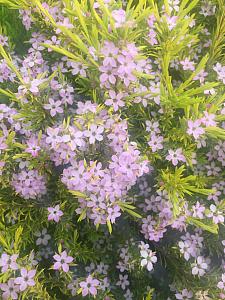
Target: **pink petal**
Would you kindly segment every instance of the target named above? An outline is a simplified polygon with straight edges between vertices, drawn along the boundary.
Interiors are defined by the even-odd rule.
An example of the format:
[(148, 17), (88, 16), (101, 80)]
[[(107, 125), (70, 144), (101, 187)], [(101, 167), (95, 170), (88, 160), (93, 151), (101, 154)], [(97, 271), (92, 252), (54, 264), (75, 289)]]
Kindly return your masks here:
[(69, 270), (69, 265), (65, 263), (63, 263), (62, 266), (62, 268), (64, 272), (68, 272)]
[(61, 264), (60, 262), (55, 262), (57, 263), (54, 263), (53, 269), (56, 270), (60, 269), (62, 265)]

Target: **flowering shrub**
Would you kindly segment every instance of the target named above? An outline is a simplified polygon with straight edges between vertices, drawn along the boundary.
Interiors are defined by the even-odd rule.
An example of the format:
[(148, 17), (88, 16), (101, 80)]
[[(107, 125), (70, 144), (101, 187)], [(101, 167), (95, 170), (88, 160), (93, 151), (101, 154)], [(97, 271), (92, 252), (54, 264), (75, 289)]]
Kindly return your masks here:
[(0, 28), (0, 139), (0, 269), (0, 294), (2, 299), (79, 299), (120, 300), (225, 299), (225, 267), (224, 263), (225, 243), (224, 225), (225, 205), (225, 99), (224, 95), (225, 73), (225, 8), (223, 0), (203, 1), (197, 0), (133, 1), (97, 0), (83, 1), (0, 0), (5, 10), (13, 9), (20, 25), (26, 32), (22, 47), (6, 27)]

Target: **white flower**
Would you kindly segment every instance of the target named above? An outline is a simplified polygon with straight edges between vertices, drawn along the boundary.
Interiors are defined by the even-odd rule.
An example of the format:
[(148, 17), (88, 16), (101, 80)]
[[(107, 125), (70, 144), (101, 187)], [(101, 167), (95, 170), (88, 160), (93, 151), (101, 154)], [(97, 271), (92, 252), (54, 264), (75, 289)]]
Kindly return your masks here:
[(221, 289), (225, 290), (225, 273), (223, 274), (222, 275), (222, 281), (220, 281), (217, 285), (218, 288)]
[(192, 291), (188, 291), (187, 289), (184, 289), (180, 292), (182, 293), (176, 293), (175, 295), (176, 299), (181, 300), (183, 300), (192, 299), (193, 295)]
[(208, 266), (204, 258), (205, 257), (200, 256), (198, 257), (196, 262), (192, 264), (192, 274), (195, 275), (203, 276), (204, 275), (206, 271), (205, 271), (208, 267)]
[(144, 267), (142, 266), (147, 266), (147, 270), (150, 271), (153, 269), (153, 264), (157, 262), (157, 257), (155, 256), (155, 252), (153, 252), (150, 250), (141, 250), (140, 253), (143, 258), (141, 261), (141, 266)]

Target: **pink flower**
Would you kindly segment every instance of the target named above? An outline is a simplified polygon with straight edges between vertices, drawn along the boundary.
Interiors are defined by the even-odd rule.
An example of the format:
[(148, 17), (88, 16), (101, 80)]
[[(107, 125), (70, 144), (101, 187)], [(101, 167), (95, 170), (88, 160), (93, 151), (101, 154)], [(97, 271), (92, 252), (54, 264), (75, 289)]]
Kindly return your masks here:
[(190, 61), (189, 58), (185, 58), (185, 60), (181, 61), (180, 60), (180, 64), (183, 66), (183, 70), (189, 70), (193, 71), (195, 70), (194, 63), (195, 62)]
[(3, 141), (5, 141), (5, 138), (4, 137), (0, 137), (0, 153), (1, 155), (1, 150), (5, 150), (7, 148), (7, 144)]
[(158, 150), (163, 149), (163, 143), (162, 145), (163, 139), (163, 137), (161, 136), (157, 136), (159, 135), (152, 134), (149, 142), (148, 143), (148, 144), (151, 148), (152, 152), (156, 152)]
[(80, 282), (80, 286), (82, 289), (82, 296), (84, 297), (88, 295), (89, 294), (94, 295), (92, 296), (96, 296), (97, 294), (97, 287), (98, 287), (100, 283), (99, 280), (95, 279), (90, 275), (86, 278), (86, 281), (84, 281)]
[(205, 77), (209, 74), (203, 70), (202, 70), (192, 79), (195, 80), (199, 80), (201, 84), (204, 83), (205, 79)]
[(154, 27), (154, 24), (156, 20), (156, 18), (154, 14), (151, 14), (148, 19), (147, 22), (149, 27), (152, 28)]
[(195, 206), (192, 206), (193, 212), (193, 217), (201, 219), (205, 218), (204, 217), (205, 207), (202, 205), (197, 201)]
[(72, 69), (71, 73), (74, 75), (80, 74), (83, 77), (87, 77), (86, 69), (88, 68), (88, 67), (79, 62), (70, 62), (70, 65)]
[(183, 289), (181, 293), (176, 293), (175, 295), (176, 299), (181, 300), (192, 299), (193, 295), (192, 291), (188, 291), (187, 289)]
[(27, 142), (27, 146), (28, 146), (25, 150), (25, 152), (30, 153), (33, 157), (37, 157), (38, 156), (38, 152), (39, 152), (41, 148), (40, 147), (38, 144), (38, 139), (34, 137), (31, 137)]
[(154, 29), (150, 29), (148, 35), (149, 39), (148, 40), (150, 44), (150, 45), (155, 46), (153, 45), (158, 44), (157, 37), (156, 39), (157, 35), (157, 34)]
[(0, 35), (0, 45), (4, 46), (8, 46), (8, 42), (6, 41), (8, 41), (8, 37), (7, 37)]
[(28, 286), (34, 286), (35, 284), (35, 282), (33, 278), (35, 276), (36, 272), (36, 270), (28, 270), (24, 268), (23, 267), (20, 271), (21, 273), (21, 277), (17, 277), (15, 280), (15, 283), (19, 285), (19, 287), (20, 291), (24, 291)]
[(46, 131), (47, 131), (46, 143), (48, 144), (52, 144), (52, 147), (55, 147), (58, 142), (61, 142), (61, 136), (59, 136), (60, 129), (58, 128), (54, 128), (48, 127)]
[(114, 18), (115, 22), (115, 27), (118, 28), (120, 27), (125, 23), (126, 19), (126, 11), (122, 10), (124, 9), (118, 9), (120, 10), (116, 10), (112, 11), (112, 17)]
[(115, 46), (113, 42), (106, 41), (105, 40), (104, 45), (101, 50), (101, 52), (105, 57), (103, 61), (103, 66), (106, 66), (117, 67), (116, 56), (118, 55), (119, 49)]
[(203, 134), (205, 133), (204, 127), (203, 129), (200, 125), (201, 125), (201, 120), (197, 120), (195, 121), (189, 120), (188, 123), (188, 128), (187, 132), (189, 135), (193, 135), (194, 138), (197, 139)]
[(211, 1), (207, 0), (203, 1), (202, 2), (201, 9), (199, 13), (203, 15), (204, 15), (204, 17), (210, 16), (214, 15), (216, 10), (216, 6), (214, 5), (213, 4)]
[(215, 116), (216, 118), (215, 114), (210, 114), (206, 111), (204, 111), (204, 117), (201, 118), (201, 122), (207, 127), (212, 126), (216, 126), (217, 124), (215, 120)]
[(69, 256), (68, 256), (66, 251), (64, 251), (59, 255), (60, 254), (56, 254), (52, 257), (54, 258), (56, 262), (54, 264), (53, 269), (56, 270), (62, 269), (64, 272), (68, 272), (69, 270), (69, 262), (70, 264), (73, 260), (73, 257)]
[(218, 76), (218, 79), (221, 80), (225, 85), (225, 66), (223, 66), (219, 63), (218, 62), (214, 68), (213, 66), (213, 70), (215, 70)]
[(2, 268), (2, 273), (4, 273), (9, 269), (13, 270), (17, 270), (18, 268), (18, 264), (17, 266), (16, 260), (18, 257), (17, 253), (10, 256), (8, 254), (4, 253), (1, 256), (0, 261), (0, 265)]
[(205, 259), (203, 258), (205, 257), (199, 256), (198, 255), (196, 262), (192, 264), (192, 274), (195, 275), (202, 276), (204, 275), (206, 271), (204, 270), (207, 270), (208, 266)]
[(166, 17), (165, 15), (168, 26), (169, 30), (172, 30), (176, 25), (176, 24), (178, 17), (176, 16), (171, 16), (173, 17), (169, 16), (166, 15)]
[(152, 133), (150, 134), (155, 134), (160, 133), (159, 124), (158, 122), (153, 122), (148, 120), (144, 123), (146, 123), (146, 131)]
[(124, 101), (120, 100), (124, 97), (124, 94), (121, 92), (117, 94), (114, 92), (116, 91), (110, 90), (109, 93), (110, 98), (105, 101), (105, 103), (107, 106), (111, 106), (112, 105), (114, 109), (114, 111), (116, 111), (121, 107), (125, 106), (125, 105)]
[(100, 81), (102, 85), (103, 83), (103, 85), (108, 83), (108, 82), (114, 85), (116, 82), (116, 80), (117, 70), (113, 68), (109, 65), (105, 66), (100, 66), (99, 69), (102, 73), (100, 76)]
[(54, 206), (56, 207), (48, 207), (48, 211), (50, 214), (49, 213), (48, 218), (49, 222), (51, 220), (53, 220), (58, 223), (60, 219), (60, 218), (63, 214), (63, 213), (60, 209), (59, 205)]
[[(46, 40), (45, 43), (50, 45), (54, 45), (55, 46), (60, 45), (60, 41), (59, 39), (58, 41), (56, 36), (52, 36), (51, 39), (52, 40)], [(52, 52), (53, 51), (52, 48), (48, 48), (48, 52)]]
[(211, 204), (210, 207), (210, 211), (212, 211), (208, 213), (207, 216), (208, 217), (212, 218), (214, 223), (216, 224), (221, 223), (225, 222), (224, 221), (224, 217), (222, 213), (223, 212), (220, 212), (214, 204)]
[[(57, 26), (58, 25), (71, 29), (74, 27), (70, 22), (69, 18), (64, 18), (63, 21), (57, 22)], [(56, 34), (59, 34), (61, 31), (58, 27), (56, 30)]]
[(63, 113), (63, 111), (62, 106), (61, 108), (62, 102), (60, 100), (56, 101), (55, 101), (51, 98), (49, 98), (49, 104), (45, 104), (44, 107), (45, 109), (50, 110), (50, 114), (53, 118), (57, 113)]
[(8, 279), (10, 280), (6, 283), (4, 283), (0, 284), (0, 287), (3, 292), (2, 295), (2, 299), (5, 300), (11, 299), (15, 300), (13, 299), (18, 299), (18, 294), (17, 294), (19, 290), (19, 287), (16, 285), (15, 284), (14, 279)]
[(39, 79), (35, 79), (31, 81), (30, 84), (30, 89), (29, 87), (30, 92), (34, 94), (35, 95), (37, 95), (39, 92), (39, 87), (43, 82), (44, 80)]
[(174, 151), (170, 149), (169, 151), (168, 149), (169, 155), (166, 156), (166, 160), (171, 161), (173, 162), (171, 163), (175, 166), (177, 165), (179, 161), (187, 162), (186, 161), (186, 160), (183, 154), (182, 155), (182, 150), (183, 149), (179, 148), (178, 149)]
[(101, 141), (103, 140), (103, 136), (102, 134), (104, 131), (104, 127), (102, 126), (98, 126), (94, 124), (93, 123), (90, 127), (90, 129), (85, 131), (84, 134), (85, 136), (89, 138), (89, 142), (90, 144), (94, 144), (96, 140), (97, 141)]
[(222, 275), (222, 281), (220, 281), (217, 285), (218, 288), (221, 289), (225, 290), (225, 273), (223, 274)]

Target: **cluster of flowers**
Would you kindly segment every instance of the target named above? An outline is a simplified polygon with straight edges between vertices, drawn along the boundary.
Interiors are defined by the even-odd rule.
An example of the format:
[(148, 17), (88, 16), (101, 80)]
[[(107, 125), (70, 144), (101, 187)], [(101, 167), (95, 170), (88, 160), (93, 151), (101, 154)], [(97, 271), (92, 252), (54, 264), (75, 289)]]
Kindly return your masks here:
[[(0, 289), (3, 291), (2, 296), (3, 299), (18, 299), (18, 293), (25, 291), (27, 288), (35, 286), (35, 278), (36, 271), (35, 269), (31, 269), (34, 265), (35, 264), (25, 267), (19, 266), (17, 262), (18, 256), (17, 254), (9, 255), (7, 253), (3, 253), (1, 256), (0, 261), (0, 265), (2, 274), (7, 272), (8, 271), (12, 271), (15, 275), (15, 271), (20, 271), (20, 276), (14, 277), (12, 277), (5, 283), (0, 284)], [(19, 274), (18, 272), (16, 273)]]
[(46, 181), (44, 177), (45, 176), (39, 175), (37, 170), (27, 170), (25, 169), (20, 172), (16, 174), (13, 174), (12, 183), (12, 185), (16, 192), (21, 195), (24, 199), (36, 199), (40, 197), (46, 193)]
[(203, 232), (198, 232), (196, 229), (195, 234), (191, 234), (187, 232), (184, 236), (181, 236), (181, 240), (183, 240), (178, 243), (180, 250), (180, 251), (184, 256), (185, 260), (189, 261), (192, 257), (196, 260), (192, 265), (192, 274), (195, 275), (203, 276), (205, 274), (205, 270), (207, 269), (210, 262), (210, 258), (206, 259), (199, 254), (201, 254), (201, 250), (203, 247), (203, 238), (200, 234)]
[(194, 120), (196, 121), (189, 120), (188, 123), (188, 128), (187, 132), (188, 134), (193, 136), (196, 140), (202, 135), (206, 132), (205, 131), (204, 127), (216, 126), (217, 124), (215, 120), (216, 115), (207, 113), (205, 110), (204, 115), (201, 119)]
[[(68, 144), (69, 151), (64, 154), (71, 166), (63, 170), (62, 181), (70, 190), (83, 192), (84, 198), (78, 198), (80, 207), (75, 211), (79, 214), (85, 212), (84, 217), (86, 216), (94, 221), (95, 225), (100, 224), (106, 224), (109, 220), (112, 224), (121, 214), (118, 200), (124, 201), (130, 188), (136, 183), (138, 177), (149, 171), (147, 161), (142, 159), (135, 143), (129, 142), (129, 138), (127, 130), (127, 123), (116, 116), (112, 119), (107, 111), (100, 109), (97, 105), (86, 102), (86, 104), (78, 103), (77, 116), (75, 119), (74, 127), (69, 126), (66, 132), (61, 133), (59, 128), (51, 129), (53, 133), (47, 137), (46, 142), (50, 143), (52, 149), (56, 149), (57, 153), (61, 151), (62, 146), (65, 153)], [(87, 150), (89, 155), (97, 158), (97, 153), (102, 151), (100, 162), (95, 160), (88, 162), (83, 159), (78, 159), (84, 155)], [(74, 156), (72, 160), (70, 153)], [(73, 135), (71, 137), (71, 131), (73, 131)], [(91, 124), (89, 120), (93, 120)]]
[(146, 239), (152, 241), (159, 242), (159, 240), (163, 238), (164, 233), (167, 231), (167, 227), (170, 226), (175, 229), (182, 231), (187, 228), (185, 222), (187, 214), (188, 216), (186, 205), (183, 209), (183, 214), (182, 214), (176, 218), (173, 217), (173, 207), (171, 202), (168, 197), (167, 191), (162, 191), (158, 190), (156, 195), (152, 195), (147, 197), (144, 202), (139, 206), (143, 209), (144, 213), (148, 214), (147, 217), (142, 219), (142, 227), (141, 231), (144, 235)]

